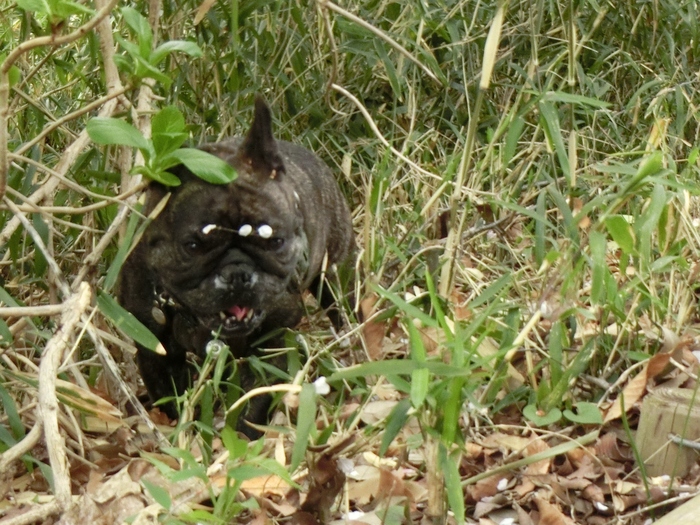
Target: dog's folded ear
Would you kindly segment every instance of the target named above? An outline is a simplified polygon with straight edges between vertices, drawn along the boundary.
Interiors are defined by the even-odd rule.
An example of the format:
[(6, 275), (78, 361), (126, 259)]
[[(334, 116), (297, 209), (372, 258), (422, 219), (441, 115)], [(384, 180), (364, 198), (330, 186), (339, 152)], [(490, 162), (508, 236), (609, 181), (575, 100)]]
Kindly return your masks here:
[(275, 179), (285, 172), (284, 164), (272, 132), (272, 122), (270, 109), (262, 97), (257, 95), (255, 102), (254, 120), (242, 146), (240, 154), (241, 160), (250, 166), (255, 174)]

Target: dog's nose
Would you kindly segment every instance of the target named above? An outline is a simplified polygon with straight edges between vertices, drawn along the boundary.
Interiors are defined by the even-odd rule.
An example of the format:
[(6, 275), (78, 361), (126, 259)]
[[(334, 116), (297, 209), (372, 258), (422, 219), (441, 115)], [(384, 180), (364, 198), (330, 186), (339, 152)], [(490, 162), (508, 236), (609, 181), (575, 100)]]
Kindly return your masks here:
[(240, 287), (247, 288), (252, 288), (257, 280), (257, 275), (252, 269), (245, 266), (235, 265), (228, 265), (220, 269), (219, 276), (222, 283), (229, 287), (236, 288)]

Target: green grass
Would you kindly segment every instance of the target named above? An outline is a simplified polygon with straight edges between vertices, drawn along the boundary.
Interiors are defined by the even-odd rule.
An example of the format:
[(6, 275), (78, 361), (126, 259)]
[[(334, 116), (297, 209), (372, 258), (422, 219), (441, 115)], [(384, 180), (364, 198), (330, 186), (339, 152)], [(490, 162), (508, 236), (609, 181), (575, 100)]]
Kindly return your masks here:
[[(174, 52), (156, 66), (171, 83), (155, 82), (145, 117), (171, 104), (183, 112), (192, 145), (242, 133), (249, 125), (255, 93), (263, 93), (274, 111), (277, 136), (315, 150), (334, 170), (352, 209), (358, 244), (356, 295), (374, 306), (339, 344), (315, 315), (304, 325), (300, 382), (328, 375), (334, 393), (317, 401), (317, 417), (327, 423), (325, 431), (304, 420), (304, 443), (322, 445), (353, 433), (370, 449), (391, 455), (392, 447), (437, 451), (422, 464), (426, 476), (444, 475), (445, 500), (460, 522), (465, 513), (459, 467), (465, 441), (518, 413), (519, 423), (580, 436), (601, 425), (605, 411), (629, 380), (624, 372), (659, 351), (668, 332), (692, 336), (697, 323), (698, 193), (700, 130), (700, 25), (696, 1), (621, 2), (526, 1), (504, 3), (501, 34), (491, 33), (498, 52), (492, 58), (484, 49), (497, 10), (493, 3), (380, 1), (335, 4), (269, 1), (216, 3), (197, 26), (192, 24), (199, 2), (164, 1), (154, 45), (177, 39), (198, 44), (202, 58)], [(82, 110), (106, 94), (104, 57), (95, 31), (62, 46), (43, 45), (21, 55), (6, 75), (12, 86), (0, 109), (7, 111), (7, 144), (0, 147), (10, 154), (7, 198), (20, 208), (47, 248), (44, 254), (5, 203), (0, 211), (2, 306), (36, 306), (59, 303), (67, 298), (59, 282), (87, 281), (94, 289), (110, 288), (118, 255), (118, 235), (99, 243), (119, 217), (118, 205), (100, 196), (117, 197), (126, 189), (120, 168), (132, 162), (130, 153), (90, 144), (69, 156), (66, 152), (100, 108)], [(30, 425), (35, 390), (12, 379), (14, 372), (34, 373), (45, 346), (59, 326), (58, 318), (32, 312), (26, 317), (0, 318), (0, 372), (5, 386), (0, 445), (7, 449)], [(31, 39), (52, 32), (46, 15), (31, 16), (6, 0), (0, 2), (0, 59)], [(132, 56), (117, 44), (117, 62), (125, 90), (115, 117), (134, 122), (145, 79)], [(95, 343), (83, 337), (62, 373), (76, 381), (103, 384), (94, 370)], [(385, 385), (402, 400), (386, 419), (371, 424), (361, 420), (361, 408), (349, 415), (343, 409), (353, 403), (363, 408)], [(130, 363), (122, 336), (97, 313), (95, 320), (111, 350)], [(71, 183), (58, 184), (32, 208), (24, 202), (56, 180), (49, 170), (60, 170)], [(114, 8), (112, 27), (125, 41), (138, 43), (137, 35)], [(90, 17), (78, 13), (56, 32), (65, 35)], [(244, 512), (242, 505), (221, 502), (219, 518)], [(197, 442), (198, 436), (183, 429), (179, 444)], [(405, 432), (409, 421), (416, 421), (421, 431), (409, 438)], [(61, 276), (49, 271), (49, 258), (57, 261)], [(117, 405), (125, 399), (117, 388), (110, 393)], [(100, 249), (92, 267), (85, 267), (86, 258)], [(42, 136), (42, 129), (73, 113)], [(146, 3), (132, 5), (147, 17)]]

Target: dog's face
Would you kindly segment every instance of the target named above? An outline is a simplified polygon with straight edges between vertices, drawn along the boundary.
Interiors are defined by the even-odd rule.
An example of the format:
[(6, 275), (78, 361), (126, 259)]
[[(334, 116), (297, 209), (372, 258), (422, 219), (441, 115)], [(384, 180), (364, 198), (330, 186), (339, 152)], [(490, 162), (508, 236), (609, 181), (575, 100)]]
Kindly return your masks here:
[(227, 186), (213, 186), (193, 177), (184, 177), (183, 185), (173, 193), (165, 209), (149, 228), (144, 240), (147, 244), (146, 264), (158, 277), (161, 290), (170, 300), (193, 313), (205, 327), (212, 331), (222, 330), (221, 334), (248, 334), (257, 328), (277, 310), (278, 305), (288, 305), (291, 294), (298, 296), (306, 265), (308, 248), (298, 198), (280, 180), (266, 178), (251, 185), (244, 174), (239, 180)]

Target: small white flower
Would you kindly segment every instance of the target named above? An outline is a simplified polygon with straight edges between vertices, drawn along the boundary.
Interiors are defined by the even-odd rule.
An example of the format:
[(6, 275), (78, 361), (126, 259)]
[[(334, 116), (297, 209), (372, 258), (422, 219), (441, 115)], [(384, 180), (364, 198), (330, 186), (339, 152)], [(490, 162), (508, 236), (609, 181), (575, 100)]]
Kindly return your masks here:
[(205, 348), (205, 351), (208, 355), (211, 354), (216, 358), (227, 346), (225, 343), (217, 339), (213, 339), (208, 342)]
[(321, 376), (313, 383), (315, 388), (316, 393), (319, 395), (326, 395), (330, 393), (330, 388), (325, 377)]
[(242, 237), (246, 237), (252, 233), (253, 229), (251, 225), (247, 224), (242, 224), (244, 225), (241, 225), (238, 231), (238, 234)]
[(499, 480), (496, 487), (498, 491), (505, 491), (508, 485), (508, 480), (507, 478), (503, 478)]
[(216, 224), (209, 224), (205, 226), (204, 226), (201, 231), (203, 235), (208, 235), (210, 232), (218, 227)]
[(266, 239), (271, 237), (273, 233), (273, 229), (268, 225), (266, 224), (262, 224), (264, 225), (259, 226), (257, 231), (260, 237)]

